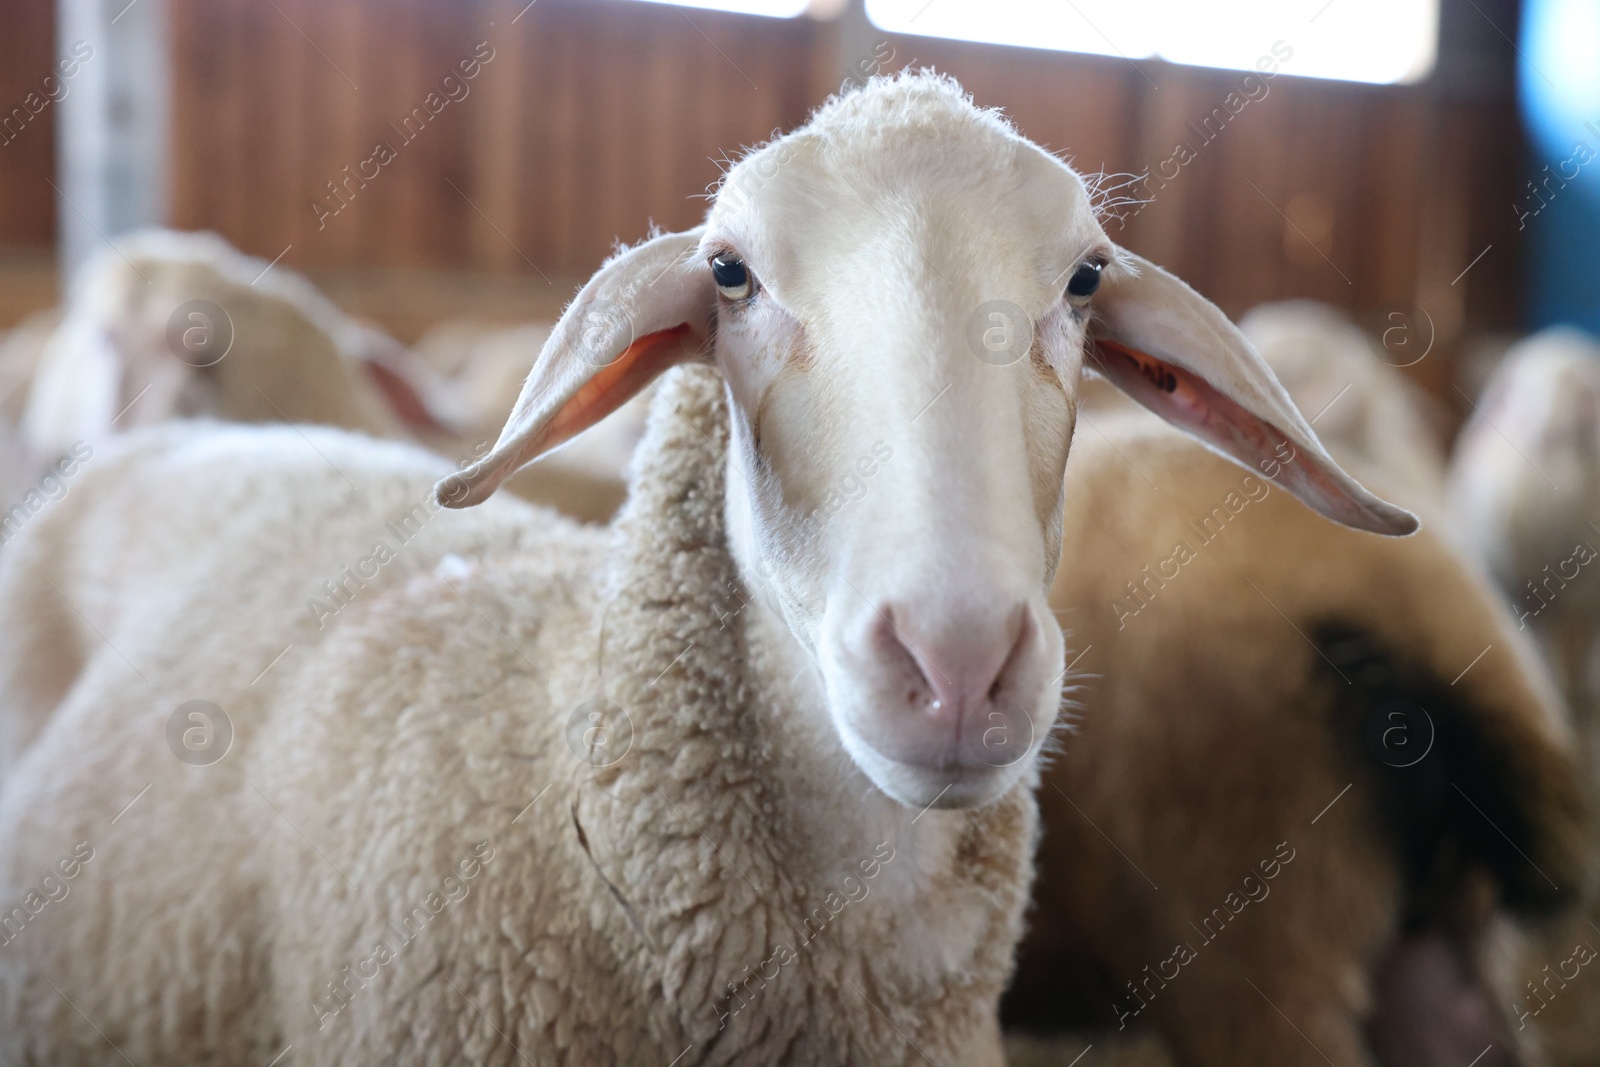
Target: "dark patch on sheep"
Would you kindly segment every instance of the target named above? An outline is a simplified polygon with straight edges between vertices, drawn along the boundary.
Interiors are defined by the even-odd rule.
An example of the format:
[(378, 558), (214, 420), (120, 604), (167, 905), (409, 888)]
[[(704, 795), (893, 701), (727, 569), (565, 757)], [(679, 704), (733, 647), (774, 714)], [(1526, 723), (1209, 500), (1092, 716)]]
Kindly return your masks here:
[[(1322, 655), (1312, 660), (1317, 682), (1333, 698), (1335, 726), (1348, 758), (1361, 775), (1404, 878), (1406, 897), (1403, 921), (1406, 932), (1415, 933), (1457, 910), (1462, 887), (1472, 884), (1474, 871), (1487, 872), (1495, 881), (1503, 906), (1525, 915), (1549, 913), (1573, 902), (1580, 886), (1556, 884), (1538, 862), (1550, 844), (1545, 815), (1536, 804), (1543, 793), (1514, 746), (1497, 741), (1491, 717), (1475, 703), (1470, 688), (1457, 689), (1368, 630), (1340, 619), (1315, 624), (1309, 632)], [(1423, 708), (1427, 718), (1412, 717), (1408, 729), (1431, 723), (1431, 745), (1423, 756), (1397, 759), (1373, 742), (1387, 719)]]
[(985, 860), (984, 835), (985, 827), (976, 819), (970, 819), (963, 829), (957, 843), (953, 873), (956, 880), (978, 881), (979, 869)]
[[(1033, 940), (1025, 938), (1020, 949), (1016, 977), (1001, 997), (1000, 1017), (1003, 1030), (1047, 1037), (1116, 1025), (1116, 1018), (1110, 1006), (1126, 995), (1110, 965), (1089, 952), (1076, 952), (1069, 954), (1036, 951)], [(1141, 1031), (1147, 1024), (1143, 1018), (1132, 1024)], [(1037, 912), (1029, 918), (1038, 922)]]
[(1028, 352), (1031, 367), (1037, 376), (1049, 378), (1057, 378), (1042, 338), (1035, 336)]

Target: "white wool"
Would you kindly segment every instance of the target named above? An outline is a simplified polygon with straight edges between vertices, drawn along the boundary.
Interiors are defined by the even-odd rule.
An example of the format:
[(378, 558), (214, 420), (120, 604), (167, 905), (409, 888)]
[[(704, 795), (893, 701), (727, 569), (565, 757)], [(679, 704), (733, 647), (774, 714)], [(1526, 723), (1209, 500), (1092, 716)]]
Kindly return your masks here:
[[(719, 539), (720, 381), (698, 370), (671, 382), (641, 457), (640, 488), (615, 533), (588, 530), (507, 499), (465, 514), (429, 509), (431, 483), (449, 468), (420, 452), (324, 430), (168, 427), (146, 431), (96, 457), (81, 489), (43, 517), (0, 562), (2, 624), (28, 640), (0, 651), (10, 732), (0, 750), (0, 899), (8, 909), (80, 839), (93, 851), (64, 901), (28, 920), (0, 951), (0, 1057), (88, 1063), (105, 1047), (36, 975), (46, 973), (138, 1063), (202, 1059), (265, 1063), (292, 1042), (298, 1063), (506, 1057), (506, 1041), (537, 1062), (664, 1064), (691, 1046), (705, 1063), (958, 1062), (999, 1066), (993, 1011), (1020, 922), (1033, 829), (1026, 784), (983, 811), (907, 811), (873, 790), (832, 736), (788, 710), (790, 673), (724, 585), (736, 572)], [(223, 708), (234, 730), (229, 753), (214, 765), (186, 766), (169, 749), (168, 718), (196, 697)], [(568, 719), (601, 697), (632, 709), (631, 751), (613, 766), (591, 766)], [(375, 540), (395, 551), (371, 569)]]

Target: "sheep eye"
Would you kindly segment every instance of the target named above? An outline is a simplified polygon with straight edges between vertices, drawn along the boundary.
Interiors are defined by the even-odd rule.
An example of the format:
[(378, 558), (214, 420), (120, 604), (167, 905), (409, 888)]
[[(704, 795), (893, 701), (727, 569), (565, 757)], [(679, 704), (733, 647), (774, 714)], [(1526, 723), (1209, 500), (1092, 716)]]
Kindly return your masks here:
[(753, 281), (746, 265), (736, 256), (729, 254), (722, 254), (713, 257), (710, 262), (714, 282), (723, 296), (731, 300), (742, 300), (748, 298), (753, 290)]
[(1100, 284), (1103, 264), (1095, 261), (1088, 261), (1079, 266), (1069, 280), (1066, 289), (1068, 300), (1076, 306), (1083, 306), (1097, 290)]

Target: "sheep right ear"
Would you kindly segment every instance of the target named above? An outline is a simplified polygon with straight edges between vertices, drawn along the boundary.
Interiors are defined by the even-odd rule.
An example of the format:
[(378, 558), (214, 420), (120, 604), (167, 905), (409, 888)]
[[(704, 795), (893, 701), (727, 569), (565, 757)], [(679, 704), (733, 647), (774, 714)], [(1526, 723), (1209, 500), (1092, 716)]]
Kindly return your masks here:
[(1123, 251), (1107, 270), (1094, 306), (1087, 365), (1116, 384), (1132, 398), (1246, 469), (1258, 470), (1322, 515), (1354, 528), (1392, 536), (1413, 533), (1419, 526), (1414, 515), (1371, 494), (1333, 461), (1264, 360), (1223, 312), (1179, 279), (1138, 256)]
[(702, 228), (653, 238), (611, 259), (591, 278), (564, 313), (539, 354), (494, 448), (477, 463), (440, 481), (434, 491), (440, 504), (458, 509), (480, 503), (522, 466), (557, 448), (625, 403), (669, 367), (697, 357), (709, 337), (716, 296), (708, 266), (695, 260)]

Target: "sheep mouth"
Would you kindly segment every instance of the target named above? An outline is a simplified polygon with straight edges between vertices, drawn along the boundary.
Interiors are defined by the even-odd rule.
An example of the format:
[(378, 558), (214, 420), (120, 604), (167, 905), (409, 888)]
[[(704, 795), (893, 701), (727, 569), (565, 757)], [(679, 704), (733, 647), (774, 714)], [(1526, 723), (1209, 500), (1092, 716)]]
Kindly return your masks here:
[(888, 797), (906, 807), (924, 811), (932, 809), (951, 810), (982, 807), (997, 801), (1027, 775), (1039, 746), (1036, 739), (1002, 762), (978, 761), (946, 753), (924, 758), (899, 758), (885, 752), (848, 724), (842, 724), (841, 736), (852, 761)]

